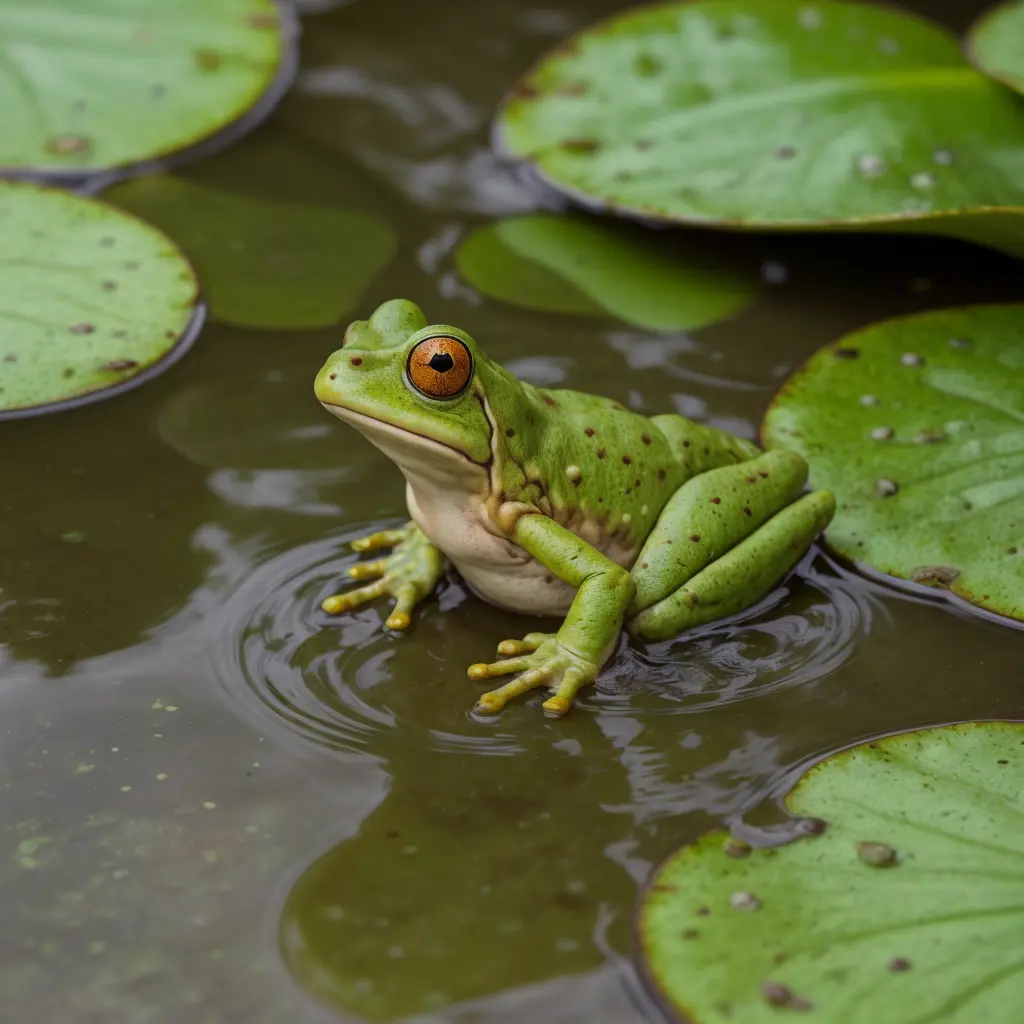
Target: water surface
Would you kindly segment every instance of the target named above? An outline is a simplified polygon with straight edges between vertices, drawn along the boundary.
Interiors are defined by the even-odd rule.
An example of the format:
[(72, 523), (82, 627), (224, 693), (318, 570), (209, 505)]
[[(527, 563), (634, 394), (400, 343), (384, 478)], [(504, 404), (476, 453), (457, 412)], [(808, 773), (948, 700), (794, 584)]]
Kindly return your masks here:
[[(0, 700), (3, 712), (0, 991), (5, 1019), (122, 1022), (323, 1021), (414, 1016), (439, 1022), (638, 1022), (654, 1018), (629, 970), (630, 918), (639, 882), (673, 847), (724, 821), (757, 840), (775, 841), (793, 830), (772, 801), (807, 761), (879, 732), (963, 719), (1019, 716), (1023, 634), (894, 592), (813, 554), (774, 603), (739, 623), (717, 625), (686, 641), (621, 650), (566, 720), (544, 719), (534, 698), (489, 721), (470, 714), (477, 691), (464, 668), (536, 624), (480, 603), (452, 575), (406, 636), (384, 635), (379, 604), (334, 621), (317, 610), (353, 561), (347, 540), (403, 519), (403, 480), (381, 454), (313, 401), (311, 380), (342, 331), (256, 332), (210, 322), (190, 356), (160, 379), (114, 400), (58, 416), (4, 425), (0, 545)], [(1019, 265), (989, 252), (941, 240), (724, 237), (680, 232), (680, 244), (705, 249), (769, 279), (761, 299), (739, 318), (689, 335), (654, 336), (612, 321), (528, 313), (475, 297), (454, 275), (450, 249), (467, 229), (492, 217), (551, 204), (496, 164), (486, 145), (491, 108), (520, 71), (559, 38), (618, 5), (606, 0), (550, 3), (366, 0), (306, 20), (303, 73), (292, 95), (257, 138), (287, 158), (315, 154), (361, 185), (401, 235), (400, 255), (364, 298), (358, 316), (396, 294), (418, 301), (433, 320), (461, 325), (524, 379), (604, 393), (646, 413), (675, 410), (751, 438), (772, 391), (816, 347), (878, 318), (947, 304), (1020, 298)], [(948, 2), (943, 12), (959, 28), (980, 5)], [(236, 188), (252, 189), (240, 157)]]

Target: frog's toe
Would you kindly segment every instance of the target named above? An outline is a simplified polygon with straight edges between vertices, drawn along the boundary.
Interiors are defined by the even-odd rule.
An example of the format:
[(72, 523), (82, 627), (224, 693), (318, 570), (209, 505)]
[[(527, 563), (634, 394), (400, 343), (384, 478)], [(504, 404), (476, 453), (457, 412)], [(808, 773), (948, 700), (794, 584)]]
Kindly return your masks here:
[(374, 583), (354, 590), (329, 596), (321, 602), (321, 609), (329, 615), (337, 615), (373, 600), (387, 592), (387, 586), (381, 579)]
[(492, 663), (477, 663), (469, 666), (466, 673), (470, 678), (478, 681), (526, 670), (531, 666), (532, 662), (530, 658), (525, 657)]
[(592, 677), (580, 669), (569, 667), (565, 672), (555, 694), (542, 704), (543, 711), (547, 714), (558, 717), (565, 715), (571, 708), (578, 692), (583, 686), (592, 681)]
[(545, 713), (553, 717), (560, 717), (568, 713), (572, 706), (572, 701), (556, 695), (550, 698), (543, 703), (542, 708)]
[(379, 531), (352, 541), (350, 545), (353, 550), (359, 552), (365, 552), (394, 547), (409, 537), (407, 531), (403, 529)]
[(416, 587), (412, 584), (400, 584), (394, 592), (396, 600), (395, 605), (385, 624), (389, 629), (400, 631), (407, 629), (411, 622), (411, 614), (418, 600), (419, 596)]
[(357, 580), (372, 579), (378, 578), (384, 575), (388, 567), (388, 559), (380, 559), (370, 562), (360, 563), (351, 567), (348, 571), (348, 575), (352, 578)]
[(522, 639), (511, 639), (502, 641), (497, 648), (497, 653), (502, 656), (520, 655), (535, 652), (547, 641), (556, 639), (554, 634), (549, 634), (536, 632), (528, 634)]
[(475, 709), (478, 713), (493, 714), (502, 710), (509, 701), (531, 690), (544, 685), (554, 670), (554, 666), (542, 666), (525, 672), (501, 687), (483, 694), (478, 700)]

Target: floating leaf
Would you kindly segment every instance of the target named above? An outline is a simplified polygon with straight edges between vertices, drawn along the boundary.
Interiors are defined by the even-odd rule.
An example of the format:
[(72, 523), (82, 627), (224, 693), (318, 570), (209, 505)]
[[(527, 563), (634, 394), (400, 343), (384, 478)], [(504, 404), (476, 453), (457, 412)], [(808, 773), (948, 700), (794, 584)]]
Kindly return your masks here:
[(183, 354), (198, 330), (200, 308), (196, 279), (187, 261), (169, 240), (152, 227), (101, 202), (27, 184), (0, 182), (0, 226), (6, 255), (0, 262), (0, 420), (48, 412), (94, 401), (143, 382), (162, 371)]
[(771, 0), (694, 0), (627, 9), (590, 28), (540, 60), (505, 101), (495, 129), (498, 148), (529, 164), (551, 185), (588, 206), (653, 220), (750, 229), (837, 229), (921, 231), (967, 237), (1024, 257), (1024, 107), (1017, 97), (967, 64), (957, 39), (936, 25), (880, 6), (823, 0), (801, 4)]
[(367, 191), (361, 182), (354, 182), (346, 195), (345, 169), (319, 161), (287, 140), (287, 148), (275, 152), (255, 142), (231, 150), (216, 159), (176, 176), (159, 175), (129, 180), (106, 191), (105, 198), (158, 224), (182, 246), (197, 267), (212, 314), (224, 322), (255, 328), (314, 328), (334, 325), (355, 307), (364, 289), (393, 256), (397, 243), (392, 229), (365, 209)]
[[(1017, 1021), (1024, 992), (1020, 939), (1024, 929), (1024, 725), (1009, 723), (973, 723), (890, 736), (834, 755), (812, 769), (785, 799), (793, 814), (829, 821), (826, 830), (780, 848), (755, 850), (745, 859), (728, 855), (726, 833), (715, 831), (672, 856), (651, 878), (639, 914), (640, 945), (649, 979), (668, 1007), (692, 1024), (767, 1024), (781, 1020), (780, 1009), (797, 1012), (795, 1017), (858, 1024), (892, 1024), (939, 1019), (955, 1024)], [(894, 850), (894, 860), (864, 860), (865, 847)], [(736, 906), (747, 895), (757, 899), (755, 911)]]
[(73, 178), (153, 160), (200, 143), (228, 127), (242, 128), (267, 112), (287, 85), (295, 65), (291, 32), (282, 30), (282, 17), (271, 0), (104, 0), (87, 4), (75, 0), (0, 0), (0, 37), (4, 44), (4, 60), (0, 68), (0, 105), (5, 123), (0, 147), (0, 173)]
[(635, 325), (655, 330), (683, 330), (709, 324), (734, 314), (747, 305), (758, 289), (755, 278), (710, 260), (706, 251), (698, 255), (681, 249), (677, 240), (622, 226), (610, 227), (578, 219), (540, 214), (507, 219), (474, 231), (460, 247), (456, 257), (459, 271), (470, 284), (490, 297), (534, 310), (581, 314), (610, 314)]
[(783, 387), (766, 414), (762, 429), (765, 445), (796, 450), (810, 461), (812, 486), (835, 491), (839, 508), (825, 539), (843, 557), (871, 565), (894, 577), (945, 589), (974, 604), (1012, 618), (1024, 617), (1024, 305), (991, 305), (930, 312), (876, 324), (820, 350)]
[(968, 49), (976, 65), (989, 75), (1002, 81), (1019, 91), (1024, 93), (1024, 0), (1012, 0), (985, 13), (971, 29), (968, 40)]

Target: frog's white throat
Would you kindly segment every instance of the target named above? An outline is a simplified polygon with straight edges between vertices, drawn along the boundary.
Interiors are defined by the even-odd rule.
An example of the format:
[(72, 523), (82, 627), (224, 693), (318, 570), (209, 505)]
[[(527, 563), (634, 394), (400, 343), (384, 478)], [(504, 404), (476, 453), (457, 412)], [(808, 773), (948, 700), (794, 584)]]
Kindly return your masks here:
[[(576, 590), (556, 578), (505, 534), (488, 513), (488, 496), (492, 488), (488, 469), (452, 448), (352, 410), (327, 405), (330, 412), (354, 426), (397, 465), (407, 480), (406, 495), (410, 516), (429, 541), (447, 556), (473, 591), (492, 604), (514, 611), (529, 610), (539, 615), (561, 615), (568, 610)], [(492, 429), (492, 473), (496, 464), (494, 419), (484, 399), (484, 410)]]
[(455, 490), (466, 497), (471, 495), (481, 500), (487, 495), (489, 478), (487, 468), (473, 461), (463, 453), (442, 443), (347, 408), (323, 403), (329, 412), (357, 429), (398, 467), (421, 505), (434, 505)]

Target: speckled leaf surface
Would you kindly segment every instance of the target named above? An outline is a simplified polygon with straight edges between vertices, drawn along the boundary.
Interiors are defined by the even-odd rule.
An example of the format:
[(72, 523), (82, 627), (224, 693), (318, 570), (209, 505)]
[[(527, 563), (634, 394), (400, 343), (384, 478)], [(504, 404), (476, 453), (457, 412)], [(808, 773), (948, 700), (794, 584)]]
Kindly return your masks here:
[(0, 419), (46, 412), (102, 398), (138, 383), (170, 365), (190, 341), (198, 324), (199, 300), (197, 282), (187, 260), (161, 232), (127, 214), (99, 202), (25, 184), (0, 182), (0, 228), (6, 253), (0, 263)]
[(1010, 1024), (1018, 1020), (1024, 992), (1021, 952), (1024, 918), (1024, 725), (998, 722), (949, 726), (892, 736), (843, 751), (812, 768), (785, 799), (793, 814), (829, 822), (823, 834), (807, 836), (780, 848), (750, 850), (717, 830), (672, 856), (652, 877), (639, 912), (639, 940), (647, 976), (665, 1005), (690, 1024), (765, 1024), (788, 1017), (851, 1024), (899, 1024), (940, 1020), (954, 1024)]
[[(284, 157), (250, 145), (237, 154), (231, 152), (180, 177), (162, 175), (132, 179), (107, 191), (104, 197), (158, 225), (180, 244), (198, 269), (213, 317), (235, 325), (268, 329), (318, 328), (336, 324), (355, 307), (364, 289), (393, 256), (397, 244), (393, 230), (379, 218), (363, 209), (344, 207), (344, 176), (336, 169), (332, 174), (337, 186), (332, 190), (319, 163), (296, 150), (292, 142)], [(228, 170), (242, 183), (237, 189), (228, 187)], [(354, 192), (353, 207), (363, 205)]]
[(1024, 108), (1015, 95), (968, 64), (957, 38), (937, 26), (885, 7), (828, 0), (700, 0), (629, 8), (579, 34), (535, 64), (504, 103), (494, 131), (497, 149), (527, 164), (552, 186), (586, 205), (647, 219), (749, 229), (854, 227), (863, 230), (923, 230), (967, 237), (1024, 256), (1024, 205)]
[(1024, 0), (1012, 0), (985, 13), (971, 29), (968, 39), (968, 50), (975, 63), (982, 71), (1024, 93)]
[(706, 252), (688, 251), (677, 238), (660, 237), (652, 232), (598, 224), (579, 219), (541, 214), (506, 219), (476, 230), (461, 245), (455, 258), (462, 277), (485, 295), (526, 308), (550, 312), (611, 315), (632, 324), (654, 330), (683, 330), (706, 325), (736, 314), (751, 301), (758, 289), (756, 278), (713, 260)]
[(791, 448), (810, 461), (812, 487), (833, 489), (837, 497), (838, 511), (826, 535), (828, 545), (845, 558), (873, 566), (890, 576), (947, 589), (974, 605), (1024, 621), (1024, 304), (934, 311), (874, 325), (820, 350), (787, 382), (768, 409), (761, 430), (765, 446)]
[(0, 105), (4, 121), (0, 141), (0, 173), (76, 176), (151, 160), (197, 144), (242, 118), (262, 100), (292, 60), (278, 10), (271, 0), (51, 0), (0, 0)]

